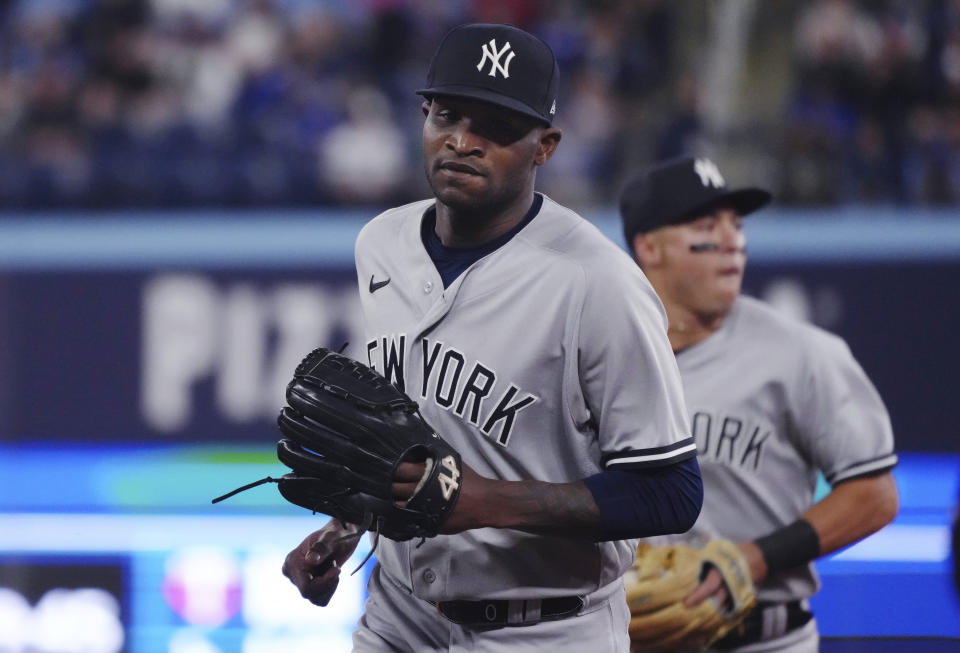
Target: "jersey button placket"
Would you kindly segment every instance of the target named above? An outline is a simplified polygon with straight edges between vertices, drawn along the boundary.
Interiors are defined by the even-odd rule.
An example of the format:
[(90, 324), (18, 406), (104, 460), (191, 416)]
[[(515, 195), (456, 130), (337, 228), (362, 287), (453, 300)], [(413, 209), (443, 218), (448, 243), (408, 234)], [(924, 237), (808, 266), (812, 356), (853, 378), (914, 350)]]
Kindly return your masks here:
[(428, 280), (424, 283), (423, 287), (423, 291), (426, 295), (432, 292), (434, 286), (433, 282)]
[(435, 582), (437, 577), (435, 572), (431, 569), (427, 569), (423, 572), (422, 577), (426, 583), (431, 584)]

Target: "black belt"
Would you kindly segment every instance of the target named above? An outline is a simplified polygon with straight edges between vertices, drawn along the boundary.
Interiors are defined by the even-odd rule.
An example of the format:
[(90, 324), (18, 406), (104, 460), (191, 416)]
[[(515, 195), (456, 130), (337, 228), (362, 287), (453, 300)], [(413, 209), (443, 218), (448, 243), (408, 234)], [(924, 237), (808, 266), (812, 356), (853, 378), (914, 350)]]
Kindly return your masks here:
[(471, 601), (462, 600), (434, 602), (440, 613), (449, 620), (460, 625), (486, 627), (521, 626), (534, 624), (543, 621), (558, 620), (577, 614), (585, 603), (580, 596), (568, 596), (542, 599), (491, 600)]
[[(767, 639), (779, 637), (805, 625), (813, 618), (813, 614), (803, 606), (799, 600), (784, 603), (761, 602), (751, 611), (740, 625), (723, 638), (713, 644), (711, 648), (718, 650), (731, 650)], [(771, 632), (764, 634), (764, 610), (786, 608), (785, 619), (781, 619), (781, 624)]]

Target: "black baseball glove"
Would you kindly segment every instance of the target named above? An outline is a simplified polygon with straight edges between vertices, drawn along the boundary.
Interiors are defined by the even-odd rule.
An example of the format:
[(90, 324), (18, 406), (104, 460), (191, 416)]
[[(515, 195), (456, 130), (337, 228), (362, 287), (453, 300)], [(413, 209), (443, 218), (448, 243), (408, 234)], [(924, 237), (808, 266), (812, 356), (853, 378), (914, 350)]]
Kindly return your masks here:
[[(418, 412), (418, 404), (371, 368), (329, 349), (317, 348), (301, 362), (286, 390), (287, 403), (278, 417), (279, 430), (285, 437), (277, 443), (278, 458), (293, 471), (276, 480), (268, 477), (213, 500), (217, 501), (264, 482), (277, 482), (282, 496), (291, 503), (350, 522), (398, 541), (435, 536), (455, 506), (460, 490), (461, 456), (430, 427)], [(425, 471), (412, 496), (403, 508), (395, 504), (390, 487), (398, 466), (402, 462), (425, 463)]]

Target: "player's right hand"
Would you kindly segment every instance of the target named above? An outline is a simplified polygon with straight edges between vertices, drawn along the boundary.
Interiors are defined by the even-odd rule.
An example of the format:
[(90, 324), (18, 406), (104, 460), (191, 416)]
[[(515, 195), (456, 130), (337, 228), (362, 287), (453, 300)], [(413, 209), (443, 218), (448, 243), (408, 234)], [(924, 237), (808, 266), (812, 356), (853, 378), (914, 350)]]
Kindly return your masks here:
[(341, 569), (357, 547), (363, 532), (356, 525), (342, 522), (332, 518), (323, 528), (310, 534), (293, 550), (288, 553), (281, 571), (297, 588), (303, 597), (316, 605), (327, 606), (337, 587)]
[(688, 608), (692, 608), (698, 605), (711, 596), (717, 605), (725, 605), (729, 594), (723, 582), (722, 574), (715, 568), (711, 568), (703, 580), (690, 595), (685, 598), (684, 605)]
[[(724, 605), (729, 595), (724, 583), (723, 578), (718, 568), (712, 568), (693, 592), (684, 601), (686, 607), (690, 608), (694, 607), (710, 597), (719, 605)], [(756, 584), (765, 578), (767, 571), (762, 555), (758, 547), (752, 542), (737, 542), (737, 546), (743, 554), (750, 568), (752, 582)]]

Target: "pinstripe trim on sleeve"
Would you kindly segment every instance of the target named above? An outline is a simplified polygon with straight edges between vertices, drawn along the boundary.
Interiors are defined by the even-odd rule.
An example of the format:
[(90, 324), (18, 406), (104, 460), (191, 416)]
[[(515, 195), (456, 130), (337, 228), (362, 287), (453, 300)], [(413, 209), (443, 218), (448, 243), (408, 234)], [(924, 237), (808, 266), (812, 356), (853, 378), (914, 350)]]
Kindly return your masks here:
[(636, 469), (663, 466), (686, 460), (695, 456), (697, 452), (696, 443), (691, 436), (675, 443), (665, 446), (646, 449), (622, 451), (603, 455), (602, 464), (605, 469)]
[(897, 464), (898, 458), (896, 454), (891, 453), (869, 460), (860, 462), (849, 466), (826, 477), (826, 479), (830, 485), (834, 485), (840, 482), (863, 476), (869, 475), (889, 470)]

